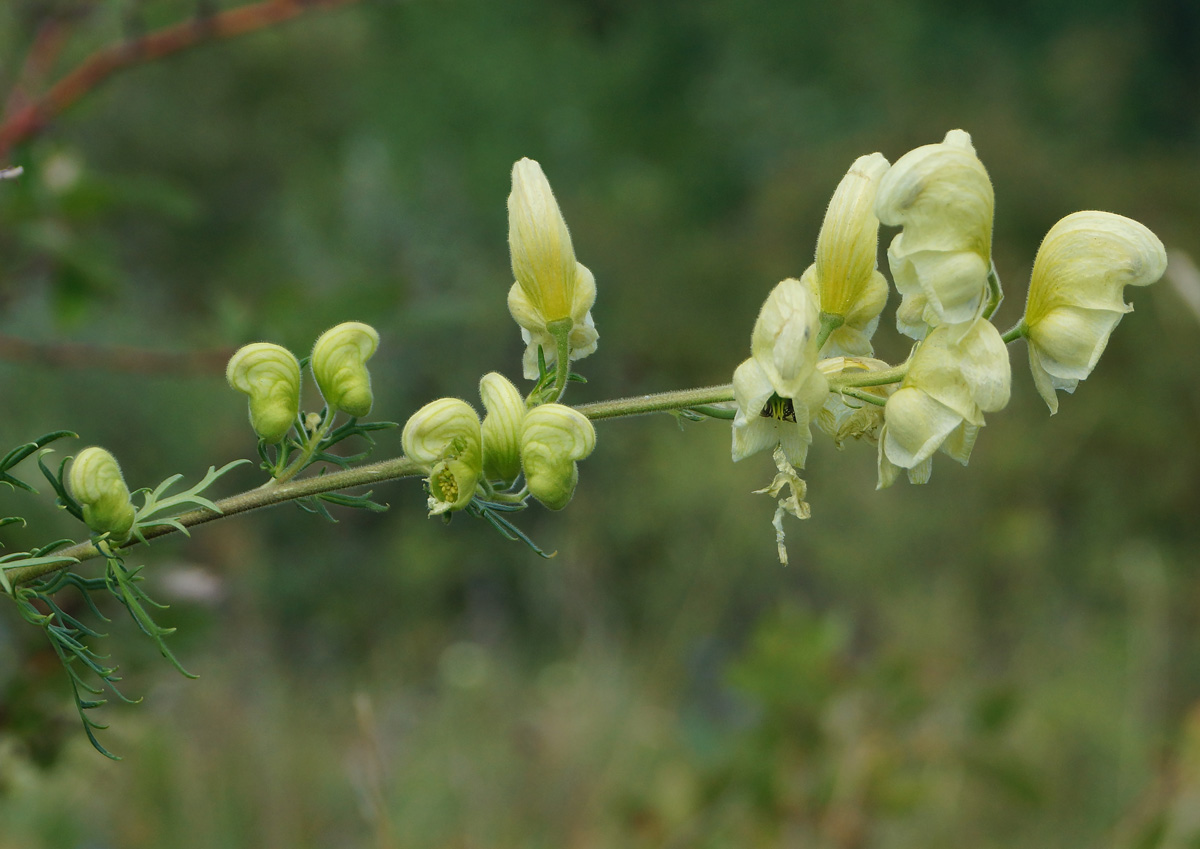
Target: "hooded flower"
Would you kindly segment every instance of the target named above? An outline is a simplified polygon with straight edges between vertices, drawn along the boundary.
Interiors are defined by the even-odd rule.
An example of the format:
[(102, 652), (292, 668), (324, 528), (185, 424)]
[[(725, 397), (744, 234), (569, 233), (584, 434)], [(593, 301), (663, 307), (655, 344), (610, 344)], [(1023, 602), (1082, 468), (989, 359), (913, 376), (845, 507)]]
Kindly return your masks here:
[(480, 394), (487, 413), (482, 423), (483, 455), (483, 469), (488, 479), (510, 483), (521, 473), (520, 444), (522, 428), (526, 412), (524, 401), (516, 387), (506, 378), (498, 373), (492, 372), (485, 375), (480, 382)]
[(84, 449), (74, 458), (66, 480), (67, 487), (73, 498), (80, 503), (84, 520), (93, 531), (100, 534), (109, 534), (112, 540), (118, 544), (127, 540), (135, 522), (135, 509), (118, 463), (112, 454), (104, 449), (93, 446)]
[(996, 328), (988, 321), (979, 319), (966, 328), (943, 325), (934, 329), (914, 353), (904, 380), (886, 402), (884, 423), (879, 440), (879, 488), (887, 488), (897, 479), (900, 469), (906, 469), (911, 483), (926, 483), (931, 475), (932, 455), (939, 449), (966, 466), (979, 429), (984, 425), (983, 413), (1001, 410), (1009, 400), (1011, 380), (1010, 367), (1006, 346)]
[(1163, 245), (1151, 231), (1136, 221), (1107, 212), (1083, 211), (1066, 216), (1052, 227), (1041, 244), (1034, 264), (1023, 323), (1035, 386), (1053, 414), (1058, 410), (1057, 390), (1071, 391), (1092, 372), (1115, 326), (1132, 307), (1123, 301), (1123, 288), (1128, 285), (1145, 286), (1158, 280), (1165, 271), (1167, 259)]
[(429, 470), (427, 482), (429, 492), (428, 505), (431, 516), (463, 509), (472, 501), (483, 470), (481, 425), (476, 411), (464, 401), (454, 398), (441, 398), (427, 404), (411, 416), (402, 431), (402, 444), (406, 455)]
[(586, 417), (572, 408), (554, 402), (536, 407), (525, 414), (521, 437), (521, 462), (529, 492), (544, 505), (553, 510), (561, 510), (570, 502), (578, 479), (577, 461), (584, 459), (594, 450), (596, 439), (594, 427)]
[(837, 187), (829, 205), (817, 242), (815, 263), (807, 269), (801, 279), (818, 301), (822, 320), (839, 323), (823, 347), (823, 354), (830, 356), (841, 354), (867, 356), (872, 353), (871, 339), (888, 296), (888, 283), (876, 267), (879, 221), (875, 213), (876, 191), (889, 166), (887, 161), (879, 152), (857, 158)]
[(818, 356), (816, 344), (820, 326), (817, 303), (803, 284), (790, 278), (778, 284), (765, 301), (752, 333), (752, 357), (741, 364), (734, 373), (733, 382), (737, 412), (733, 426), (732, 460), (737, 461), (759, 451), (781, 445), (788, 460), (796, 466), (803, 466), (811, 439), (810, 421), (824, 402), (828, 387), (827, 379), (816, 367)]
[(900, 158), (880, 180), (875, 209), (881, 223), (904, 228), (893, 240), (888, 251), (889, 264), (902, 301), (896, 315), (899, 331), (921, 340), (933, 326), (967, 322), (981, 315), (987, 297), (987, 278), (991, 268), (991, 247), (994, 195), (990, 179), (975, 152), (969, 134), (959, 129), (948, 132), (943, 142), (916, 148)]
[(547, 179), (536, 161), (526, 158), (513, 165), (512, 190), (508, 200), (510, 249), (515, 283), (509, 291), (508, 306), (514, 319), (522, 329), (522, 336), (527, 345), (523, 361), (524, 377), (531, 379), (538, 377), (537, 350), (541, 346), (548, 366), (557, 360), (557, 345), (551, 326), (560, 323), (569, 327), (570, 360), (580, 359), (596, 350), (598, 337), (590, 312), (596, 296), (595, 281), (590, 271), (576, 260), (569, 232)]
[(373, 356), (378, 346), (379, 338), (377, 331), (369, 325), (359, 322), (345, 322), (326, 331), (315, 342), (311, 357), (311, 369), (322, 395), (332, 410), (341, 410), (354, 417), (368, 416), (373, 404), (373, 397), (369, 372), (365, 363)]
[(230, 386), (248, 396), (250, 421), (257, 435), (264, 441), (272, 444), (280, 442), (287, 434), (295, 422), (299, 411), (301, 375), (299, 363), (291, 352), (274, 343), (252, 343), (239, 349), (228, 362), (226, 376)]

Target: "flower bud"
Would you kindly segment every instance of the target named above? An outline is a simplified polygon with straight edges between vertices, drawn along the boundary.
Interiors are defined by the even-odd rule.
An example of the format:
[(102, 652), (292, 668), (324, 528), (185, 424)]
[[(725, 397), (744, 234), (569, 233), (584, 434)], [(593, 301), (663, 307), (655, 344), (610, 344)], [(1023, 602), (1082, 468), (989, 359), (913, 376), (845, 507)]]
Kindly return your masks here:
[(1128, 285), (1144, 286), (1157, 281), (1165, 271), (1167, 259), (1163, 245), (1150, 230), (1133, 220), (1108, 212), (1084, 211), (1071, 214), (1054, 225), (1043, 240), (1034, 263), (1024, 319), (1031, 368), (1036, 388), (1054, 414), (1058, 407), (1056, 389), (1071, 392), (1092, 372), (1119, 320), (1133, 308), (1123, 301), (1123, 288)]
[(562, 510), (571, 500), (578, 478), (576, 461), (586, 458), (595, 447), (595, 430), (590, 421), (574, 409), (558, 404), (546, 404), (529, 411), (524, 418), (521, 441), (521, 461), (529, 492), (550, 510)]
[(73, 498), (80, 503), (85, 523), (94, 531), (100, 534), (108, 533), (113, 541), (119, 544), (127, 539), (134, 523), (135, 513), (128, 488), (123, 478), (119, 465), (111, 453), (99, 447), (87, 447), (73, 459), (66, 482), (68, 490)]
[(591, 272), (576, 260), (568, 229), (543, 171), (536, 161), (526, 158), (513, 165), (512, 190), (508, 199), (510, 252), (515, 280), (508, 297), (510, 313), (521, 328), (527, 347), (523, 362), (524, 377), (531, 379), (538, 377), (537, 350), (541, 346), (548, 366), (557, 360), (557, 344), (549, 325), (559, 322), (571, 322), (568, 334), (571, 360), (578, 359), (596, 351), (598, 337), (590, 312), (596, 296), (595, 282)]
[(358, 322), (346, 322), (332, 328), (321, 335), (314, 345), (311, 360), (312, 371), (322, 395), (331, 409), (343, 411), (354, 418), (369, 415), (373, 402), (370, 378), (366, 363), (376, 351), (379, 340), (378, 333), (369, 325)]
[(897, 313), (898, 330), (914, 338), (922, 339), (933, 326), (968, 322), (981, 314), (986, 301), (988, 275), (991, 269), (991, 247), (994, 194), (987, 172), (977, 157), (968, 133), (952, 129), (941, 143), (919, 147), (902, 156), (880, 180), (875, 209), (881, 223), (904, 227), (888, 248), (888, 259), (896, 285), (903, 298)]
[(429, 470), (428, 484), (429, 494), (428, 504), (431, 515), (460, 510), (470, 503), (482, 472), (482, 440), (480, 422), (474, 409), (464, 401), (454, 398), (442, 398), (425, 405), (408, 420), (402, 432), (402, 444), (406, 455)]
[(816, 295), (821, 314), (840, 318), (843, 324), (830, 335), (826, 348), (827, 355), (846, 354), (865, 356), (872, 352), (870, 341), (888, 297), (888, 282), (877, 269), (877, 249), (879, 222), (874, 210), (878, 185), (889, 167), (888, 161), (879, 152), (857, 158), (839, 184), (830, 202), (817, 242), (816, 261), (803, 275), (802, 281)]
[(258, 436), (267, 443), (277, 443), (284, 438), (294, 423), (298, 414), (301, 376), (299, 363), (293, 354), (280, 346), (272, 343), (254, 343), (241, 347), (229, 361), (226, 374), (229, 386), (249, 396), (249, 413), (252, 426)]
[(513, 384), (499, 373), (492, 372), (483, 376), (480, 382), (480, 392), (487, 414), (482, 422), (483, 458), (483, 470), (488, 480), (514, 481), (521, 471), (520, 450), (521, 431), (526, 410), (522, 396)]

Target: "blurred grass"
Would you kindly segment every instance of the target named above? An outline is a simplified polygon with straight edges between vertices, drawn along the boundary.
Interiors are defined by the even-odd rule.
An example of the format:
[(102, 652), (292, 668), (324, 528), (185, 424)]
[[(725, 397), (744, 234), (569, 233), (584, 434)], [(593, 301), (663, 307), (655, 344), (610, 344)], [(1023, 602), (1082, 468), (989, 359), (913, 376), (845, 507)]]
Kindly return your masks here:
[[(968, 470), (939, 459), (930, 485), (875, 492), (874, 451), (816, 445), (807, 472), (814, 518), (789, 532), (792, 567), (776, 565), (769, 500), (749, 494), (773, 473), (767, 457), (729, 464), (727, 429), (654, 418), (606, 423), (568, 511), (524, 513), (518, 523), (557, 557), (545, 563), (460, 517), (448, 528), (424, 519), (422, 494), (410, 481), (378, 493), (393, 510), (325, 525), (288, 507), (147, 549), (149, 581), (174, 600), (179, 656), (202, 680), (179, 681), (119, 619), (108, 642), (144, 706), (106, 710), (121, 765), (88, 751), (67, 703), (61, 672), (12, 616), (0, 618), (0, 846), (178, 846), (1188, 846), (1199, 833), (1197, 500), (1198, 328), (1167, 286), (1141, 290), (1094, 374), (1050, 421), (1033, 392), (1020, 343), (1013, 348), (1014, 402), (983, 432)], [(0, 331), (24, 337), (200, 350), (269, 337), (301, 353), (338, 319), (371, 320), (385, 340), (373, 363), (379, 416), (399, 420), (437, 394), (473, 398), (482, 371), (517, 373), (521, 343), (502, 303), (509, 281), (504, 200), (512, 161), (527, 154), (543, 162), (598, 288), (599, 353), (580, 364), (590, 383), (572, 394), (578, 402), (727, 380), (769, 287), (808, 266), (827, 197), (855, 156), (878, 148), (891, 159), (958, 126), (970, 131), (997, 188), (996, 261), (1009, 294), (998, 324), (1015, 322), (1040, 235), (1075, 208), (1109, 209), (1144, 221), (1170, 246), (1199, 256), (1197, 11), (1182, 3), (777, 4), (417, 0), (358, 6), (130, 71), (108, 83), (16, 156), (28, 177), (0, 188)], [(4, 445), (64, 426), (115, 451), (135, 487), (253, 452), (242, 404), (219, 379), (139, 376), (0, 364)], [(46, 3), (0, 8), (0, 86), (8, 89)], [(97, 3), (63, 65), (121, 34), (121, 4)], [(71, 528), (47, 506), (4, 542), (13, 550)], [(190, 14), (189, 4), (141, 3), (148, 26)], [(885, 320), (877, 346), (894, 359), (907, 349)], [(384, 434), (378, 456), (399, 452), (398, 436)]]

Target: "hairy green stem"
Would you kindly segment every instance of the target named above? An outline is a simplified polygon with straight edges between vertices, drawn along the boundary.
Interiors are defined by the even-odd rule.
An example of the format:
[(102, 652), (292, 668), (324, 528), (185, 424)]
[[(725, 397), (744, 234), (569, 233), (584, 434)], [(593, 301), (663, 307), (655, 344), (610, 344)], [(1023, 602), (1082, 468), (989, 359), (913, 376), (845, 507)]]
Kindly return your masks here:
[(838, 391), (845, 388), (877, 386), (900, 382), (906, 375), (908, 368), (908, 362), (903, 364), (879, 371), (864, 371), (855, 373), (834, 375), (829, 378), (831, 391)]
[(878, 406), (886, 406), (886, 399), (882, 397), (850, 388), (844, 388), (840, 391), (842, 395), (854, 398), (860, 401), (872, 404)]
[(668, 412), (701, 405), (720, 403), (732, 401), (734, 397), (732, 384), (721, 385), (625, 398), (580, 405), (574, 408), (592, 421), (662, 412)]
[(317, 430), (308, 434), (305, 444), (301, 449), (301, 455), (279, 474), (263, 485), (263, 489), (272, 488), (287, 483), (306, 467), (317, 450), (321, 441), (327, 434), (338, 411), (326, 407), (325, 414)]
[(1024, 316), (1020, 321), (1002, 335), (1002, 339), (1006, 344), (1028, 335), (1028, 327), (1025, 321)]
[[(204, 509), (191, 510), (175, 517), (182, 526), (187, 528), (250, 511), (310, 496), (409, 477), (421, 476), (425, 473), (424, 469), (409, 458), (403, 456), (342, 471), (306, 478), (277, 485), (269, 489), (258, 488), (215, 502), (221, 512)], [(72, 564), (42, 564), (9, 570), (6, 574), (12, 585), (16, 586), (70, 566)], [(101, 556), (102, 552), (89, 540), (55, 552), (56, 556), (74, 557), (78, 562)], [(178, 529), (170, 526), (157, 526), (144, 531), (146, 541), (173, 533)], [(138, 543), (131, 539), (117, 550), (123, 551)]]
[(844, 317), (840, 315), (822, 312), (820, 315), (820, 328), (816, 345), (818, 351), (822, 348), (832, 333), (834, 331), (843, 325), (845, 321)]
[(990, 267), (987, 279), (988, 300), (981, 317), (989, 320), (1003, 300), (1003, 291), (993, 262)]
[(554, 402), (559, 402), (566, 390), (570, 369), (570, 333), (573, 326), (573, 319), (567, 318), (551, 322), (546, 326), (556, 342), (556, 358), (555, 391)]

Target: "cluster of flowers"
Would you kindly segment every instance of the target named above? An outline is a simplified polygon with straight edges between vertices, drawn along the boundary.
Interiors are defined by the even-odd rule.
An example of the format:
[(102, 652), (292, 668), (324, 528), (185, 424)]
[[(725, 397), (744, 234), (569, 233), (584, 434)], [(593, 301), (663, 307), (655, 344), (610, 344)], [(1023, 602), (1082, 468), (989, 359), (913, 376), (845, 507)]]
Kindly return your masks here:
[(515, 281), (508, 294), (508, 305), (527, 345), (523, 361), (524, 377), (540, 379), (539, 353), (544, 363), (562, 366), (548, 402), (536, 391), (526, 398), (503, 376), (493, 371), (481, 378), (480, 393), (487, 416), (481, 421), (469, 403), (457, 398), (440, 398), (419, 409), (404, 426), (402, 441), (406, 456), (427, 467), (430, 515), (465, 509), (480, 488), (487, 496), (509, 487), (523, 474), (525, 490), (549, 509), (563, 509), (571, 499), (578, 479), (577, 462), (592, 453), (596, 439), (594, 427), (584, 415), (558, 402), (565, 388), (565, 364), (596, 351), (598, 337), (590, 312), (596, 293), (593, 274), (577, 261), (567, 226), (539, 163), (523, 158), (513, 167), (512, 190), (508, 200), (510, 253)]
[[(1001, 295), (990, 253), (994, 200), (992, 185), (966, 131), (952, 130), (942, 142), (911, 150), (891, 166), (879, 152), (858, 158), (836, 189), (817, 241), (815, 261), (800, 278), (781, 281), (765, 300), (751, 336), (752, 356), (738, 367), (733, 380), (738, 411), (733, 426), (733, 460), (739, 460), (762, 449), (777, 448), (777, 462), (803, 467), (814, 423), (838, 442), (859, 436), (878, 443), (878, 487), (889, 487), (903, 470), (914, 484), (927, 481), (938, 449), (966, 465), (985, 413), (1001, 410), (1009, 401), (1011, 377), (1006, 342), (1026, 338), (1034, 384), (1053, 414), (1058, 404), (1056, 389), (1070, 392), (1092, 372), (1117, 322), (1132, 308), (1123, 301), (1124, 286), (1154, 283), (1165, 271), (1166, 255), (1161, 242), (1142, 224), (1112, 213), (1087, 211), (1066, 216), (1048, 232), (1035, 258), (1024, 317), (1003, 336), (989, 320)], [(918, 341), (908, 361), (895, 367), (874, 358), (871, 341), (887, 298), (888, 283), (876, 266), (879, 223), (900, 227), (886, 254), (901, 299), (896, 318), (898, 330)]]

